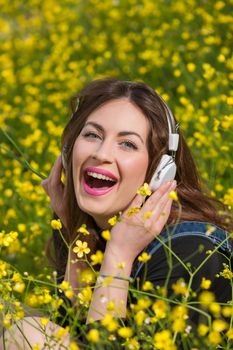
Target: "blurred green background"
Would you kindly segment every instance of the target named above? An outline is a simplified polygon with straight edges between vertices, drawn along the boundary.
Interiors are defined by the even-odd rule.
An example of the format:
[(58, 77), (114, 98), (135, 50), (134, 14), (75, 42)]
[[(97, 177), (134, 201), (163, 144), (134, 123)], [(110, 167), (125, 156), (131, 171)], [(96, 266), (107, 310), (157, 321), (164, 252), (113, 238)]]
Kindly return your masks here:
[[(126, 80), (140, 80), (150, 85), (163, 96), (180, 122), (180, 127), (184, 132), (198, 164), (202, 176), (215, 196), (233, 207), (233, 184), (232, 180), (233, 160), (233, 109), (233, 52), (233, 0), (222, 1), (186, 0), (173, 1), (169, 0), (65, 0), (61, 1), (49, 0), (16, 0), (9, 2), (0, 0), (0, 83), (1, 87), (0, 114), (0, 126), (10, 134), (23, 151), (25, 157), (35, 169), (47, 176), (56, 158), (60, 152), (60, 136), (70, 114), (69, 107), (69, 100), (86, 82), (99, 77), (113, 76)], [(11, 262), (22, 271), (26, 271), (38, 275), (47, 264), (44, 255), (45, 242), (51, 234), (49, 222), (51, 217), (49, 202), (40, 185), (40, 178), (24, 168), (19, 163), (8, 156), (5, 149), (11, 150), (14, 154), (18, 155), (1, 131), (0, 168), (0, 231), (18, 231), (18, 238), (14, 244), (1, 250), (1, 257)]]

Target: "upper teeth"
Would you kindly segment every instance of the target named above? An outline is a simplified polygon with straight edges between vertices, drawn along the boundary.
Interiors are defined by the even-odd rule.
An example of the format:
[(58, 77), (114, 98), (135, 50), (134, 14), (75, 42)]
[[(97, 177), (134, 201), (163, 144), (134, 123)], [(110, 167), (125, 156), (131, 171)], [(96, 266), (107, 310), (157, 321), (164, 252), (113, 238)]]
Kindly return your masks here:
[(97, 173), (93, 172), (87, 172), (88, 175), (93, 177), (96, 178), (105, 180), (112, 181), (114, 182), (115, 180), (109, 177), (102, 174)]

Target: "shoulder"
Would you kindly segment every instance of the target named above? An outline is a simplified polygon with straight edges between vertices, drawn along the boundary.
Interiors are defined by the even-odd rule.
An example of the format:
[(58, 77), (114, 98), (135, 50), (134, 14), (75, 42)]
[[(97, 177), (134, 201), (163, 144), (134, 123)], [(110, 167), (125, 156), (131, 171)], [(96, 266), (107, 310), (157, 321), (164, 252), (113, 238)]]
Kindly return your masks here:
[[(177, 225), (169, 226), (147, 247), (146, 251), (151, 257), (147, 264), (135, 262), (133, 273), (134, 277), (142, 278), (146, 274), (146, 279), (151, 281), (155, 285), (163, 285), (170, 275), (169, 279), (170, 286), (182, 277), (188, 284), (191, 274), (193, 274), (192, 290), (197, 290), (200, 286), (201, 281), (203, 277), (211, 279), (215, 290), (224, 288), (226, 293), (230, 295), (230, 288), (229, 281), (216, 277), (224, 268), (223, 264), (230, 264), (233, 249), (227, 232), (216, 226), (208, 223), (192, 222), (182, 222)], [(223, 300), (227, 299), (226, 295)]]
[(163, 246), (166, 247), (169, 242), (175, 246), (182, 241), (183, 242), (190, 243), (191, 246), (190, 249), (195, 249), (198, 243), (204, 244), (204, 246), (214, 245), (216, 247), (229, 254), (233, 251), (233, 246), (228, 232), (217, 226), (211, 223), (206, 222), (194, 221), (184, 221), (178, 223), (167, 226), (155, 240), (148, 246), (146, 250), (152, 253)]

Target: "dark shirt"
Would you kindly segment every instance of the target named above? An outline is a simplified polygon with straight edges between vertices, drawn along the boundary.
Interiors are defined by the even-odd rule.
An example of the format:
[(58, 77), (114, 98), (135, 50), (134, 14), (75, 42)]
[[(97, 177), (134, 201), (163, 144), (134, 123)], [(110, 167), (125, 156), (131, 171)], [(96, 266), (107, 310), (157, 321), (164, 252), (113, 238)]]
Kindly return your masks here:
[[(190, 279), (190, 274), (181, 263), (188, 264), (189, 270), (193, 273), (198, 269), (193, 278), (191, 288), (197, 295), (193, 300), (197, 300), (198, 294), (201, 290), (200, 286), (203, 277), (212, 281), (209, 291), (214, 293), (217, 302), (225, 303), (232, 300), (232, 289), (230, 280), (222, 277), (220, 274), (224, 267), (223, 263), (231, 266), (231, 261), (233, 248), (227, 232), (214, 225), (210, 226), (214, 228), (214, 231), (208, 235), (208, 231), (210, 224), (197, 222), (183, 222), (175, 226), (171, 226), (164, 230), (145, 250), (152, 258), (146, 263), (139, 263), (136, 259), (133, 267), (131, 276), (134, 278), (134, 287), (140, 290), (144, 281), (150, 281), (155, 287), (167, 285), (167, 296), (179, 299), (179, 296), (175, 295), (172, 287), (179, 279), (183, 279), (187, 285)], [(198, 312), (191, 311), (189, 315), (191, 323), (197, 324), (200, 320), (200, 316)], [(174, 254), (168, 254), (168, 250), (164, 245), (168, 245)], [(55, 250), (59, 240), (57, 236), (55, 242)], [(215, 250), (213, 254), (208, 253)], [(135, 298), (130, 296), (131, 300)], [(202, 264), (201, 268), (198, 267)], [(167, 280), (168, 275), (170, 276)]]

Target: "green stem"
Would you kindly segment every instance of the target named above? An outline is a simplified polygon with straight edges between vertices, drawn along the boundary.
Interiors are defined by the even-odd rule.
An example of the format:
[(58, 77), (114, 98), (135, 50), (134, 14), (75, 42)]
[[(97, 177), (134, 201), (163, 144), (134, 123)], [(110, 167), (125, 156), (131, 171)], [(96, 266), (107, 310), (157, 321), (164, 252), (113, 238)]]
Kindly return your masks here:
[(16, 156), (6, 148), (2, 146), (0, 146), (0, 148), (4, 150), (9, 156), (19, 162), (21, 165), (29, 170), (42, 179), (46, 179), (46, 176), (38, 172), (38, 171), (31, 167), (31, 166), (25, 158), (24, 154), (23, 153), (19, 147), (7, 132), (2, 129), (1, 130), (2, 132), (7, 139), (14, 148), (15, 148), (22, 158), (22, 160), (18, 157)]

